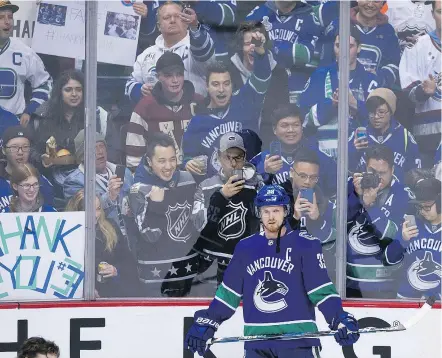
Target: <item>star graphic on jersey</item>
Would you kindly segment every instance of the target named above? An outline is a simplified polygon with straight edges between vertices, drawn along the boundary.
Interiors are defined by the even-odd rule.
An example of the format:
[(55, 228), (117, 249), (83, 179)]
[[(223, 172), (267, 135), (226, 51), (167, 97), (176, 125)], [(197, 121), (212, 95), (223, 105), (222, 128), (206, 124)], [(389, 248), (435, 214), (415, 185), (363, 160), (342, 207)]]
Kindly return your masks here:
[(171, 276), (173, 275), (177, 275), (177, 272), (178, 268), (176, 268), (172, 265), (171, 269), (167, 270), (170, 272)]
[(150, 271), (152, 272), (154, 277), (160, 277), (160, 274), (161, 270), (158, 270), (155, 266), (154, 270)]
[(186, 267), (185, 265), (185, 268), (187, 272), (191, 272), (192, 264), (191, 266), (189, 262)]

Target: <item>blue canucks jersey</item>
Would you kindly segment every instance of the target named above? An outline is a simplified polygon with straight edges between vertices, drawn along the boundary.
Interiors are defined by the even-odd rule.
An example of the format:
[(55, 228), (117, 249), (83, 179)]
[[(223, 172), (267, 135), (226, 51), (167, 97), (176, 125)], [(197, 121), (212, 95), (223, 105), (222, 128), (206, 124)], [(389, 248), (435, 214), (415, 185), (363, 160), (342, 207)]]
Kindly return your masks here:
[(396, 266), (386, 267), (383, 263), (383, 247), (394, 238), (398, 231), (407, 207), (409, 196), (408, 192), (395, 178), (389, 187), (380, 192), (374, 205), (366, 210), (362, 204), (361, 200), (354, 191), (353, 179), (351, 178), (348, 184), (348, 218), (347, 229), (348, 233), (347, 256), (347, 287), (360, 290), (373, 292), (390, 291), (395, 281)]
[[(321, 242), (304, 231), (297, 230), (288, 233), (281, 237), (280, 245), (280, 253), (276, 253), (275, 240), (266, 238), (264, 233), (258, 233), (242, 240), (237, 244), (233, 257), (224, 275), (223, 283), (219, 287), (207, 313), (210, 318), (222, 322), (231, 317), (242, 300), (244, 320), (244, 335), (269, 334), (277, 334), (318, 331), (315, 320), (315, 305), (322, 312), (329, 325), (335, 317), (342, 313), (342, 305), (341, 300), (328, 276), (321, 249)], [(297, 340), (277, 341), (245, 342), (245, 349), (290, 348), (320, 346), (319, 339), (295, 339)]]
[(258, 133), (259, 121), (265, 95), (270, 81), (271, 73), (269, 58), (266, 53), (263, 57), (255, 55), (254, 72), (243, 87), (236, 94), (232, 95), (230, 105), (226, 108), (220, 108), (217, 113), (217, 109), (210, 110), (210, 112), (195, 115), (191, 120), (187, 127), (183, 137), (183, 143), (184, 163), (197, 156), (204, 155), (208, 156), (208, 165), (206, 177), (210, 177), (218, 173), (221, 168), (218, 158), (219, 140), (223, 134), (231, 132), (240, 132), (241, 130), (250, 129)]
[(400, 283), (398, 293), (398, 298), (420, 298), (424, 296), (438, 295), (440, 300), (442, 270), (441, 255), (441, 237), (442, 229), (441, 225), (432, 225), (428, 222), (416, 218), (416, 224), (420, 234), (407, 242), (402, 239), (402, 234), (399, 232), (394, 241), (385, 249), (385, 256), (387, 264), (396, 264), (403, 261), (400, 279)]

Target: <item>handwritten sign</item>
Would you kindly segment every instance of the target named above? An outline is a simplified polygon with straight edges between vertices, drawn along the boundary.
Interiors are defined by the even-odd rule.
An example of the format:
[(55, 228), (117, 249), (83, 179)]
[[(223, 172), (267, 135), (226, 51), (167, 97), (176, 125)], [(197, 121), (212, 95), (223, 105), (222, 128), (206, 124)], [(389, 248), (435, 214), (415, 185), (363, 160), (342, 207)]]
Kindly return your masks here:
[(1, 214), (0, 219), (0, 300), (47, 299), (64, 299), (81, 298), (83, 294), (85, 240), (84, 212), (70, 212), (68, 213), (45, 213), (37, 214), (15, 213)]
[[(42, 1), (39, 5), (32, 44), (32, 48), (39, 53), (85, 60), (85, 21), (86, 13), (84, 1), (72, 1), (66, 2)], [(98, 6), (97, 19), (98, 23), (97, 30), (97, 54), (99, 62), (130, 66), (135, 62), (141, 17), (135, 14), (131, 2), (115, 1), (99, 1)]]
[(12, 37), (17, 38), (24, 42), (26, 45), (31, 46), (32, 42), (32, 38), (34, 30), (37, 9), (37, 5), (35, 1), (20, 1), (13, 3), (19, 6), (19, 10), (14, 14), (14, 23), (12, 33)]

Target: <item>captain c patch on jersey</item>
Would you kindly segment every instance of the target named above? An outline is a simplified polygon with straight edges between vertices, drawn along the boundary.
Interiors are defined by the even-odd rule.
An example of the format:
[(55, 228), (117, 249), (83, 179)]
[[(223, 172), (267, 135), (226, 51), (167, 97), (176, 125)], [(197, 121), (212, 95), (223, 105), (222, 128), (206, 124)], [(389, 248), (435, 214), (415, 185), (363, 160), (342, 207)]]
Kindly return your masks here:
[(263, 281), (259, 280), (258, 284), (254, 290), (253, 299), (255, 307), (260, 311), (266, 313), (271, 313), (280, 311), (284, 309), (288, 306), (284, 298), (284, 296), (288, 293), (289, 289), (287, 285), (284, 282), (274, 279), (271, 271), (265, 271)]
[(246, 215), (248, 209), (244, 205), (242, 202), (236, 203), (230, 202), (227, 204), (227, 208), (231, 208), (231, 211), (222, 217), (219, 222), (218, 227), (218, 235), (225, 240), (230, 240), (240, 238), (244, 234), (246, 227), (246, 223), (245, 219)]

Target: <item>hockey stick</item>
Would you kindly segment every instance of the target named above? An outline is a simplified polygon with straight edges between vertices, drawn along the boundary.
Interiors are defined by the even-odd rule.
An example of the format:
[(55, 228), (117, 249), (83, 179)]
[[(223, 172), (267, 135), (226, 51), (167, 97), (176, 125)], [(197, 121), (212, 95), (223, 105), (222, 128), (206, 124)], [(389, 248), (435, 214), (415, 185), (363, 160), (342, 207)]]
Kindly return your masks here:
[[(297, 339), (316, 338), (330, 336), (334, 336), (337, 331), (335, 330), (330, 330), (326, 331), (277, 334), (267, 334), (251, 336), (226, 337), (222, 338), (213, 338), (207, 342), (208, 346), (219, 343), (244, 342), (270, 340), (288, 340)], [(426, 301), (422, 307), (408, 320), (403, 324), (398, 321), (394, 321), (391, 327), (384, 328), (368, 327), (360, 329), (357, 332), (361, 334), (385, 332), (397, 332), (404, 331), (412, 327), (424, 317), (432, 307), (437, 299), (433, 295), (426, 300)], [(355, 332), (349, 332), (352, 333), (357, 333)]]

